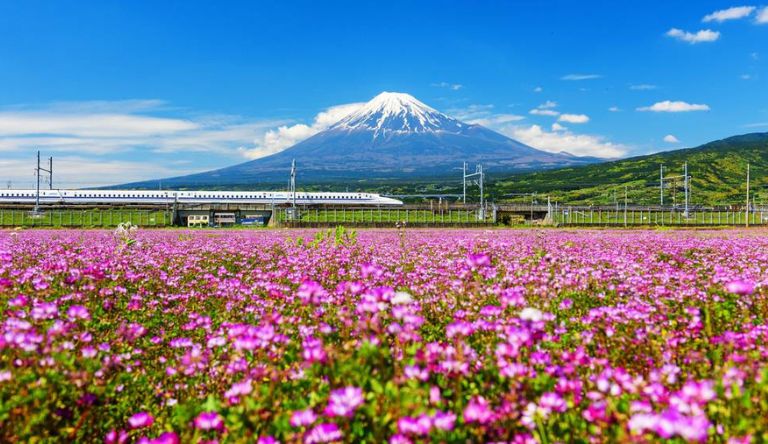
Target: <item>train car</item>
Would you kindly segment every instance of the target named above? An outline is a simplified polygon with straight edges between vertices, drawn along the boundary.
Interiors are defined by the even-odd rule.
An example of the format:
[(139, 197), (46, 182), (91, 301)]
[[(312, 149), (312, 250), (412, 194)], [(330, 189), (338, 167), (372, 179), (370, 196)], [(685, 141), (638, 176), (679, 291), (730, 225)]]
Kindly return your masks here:
[[(59, 189), (57, 190), (40, 190), (39, 198), (40, 204), (88, 204), (92, 205), (101, 204), (117, 205), (122, 204), (144, 204), (148, 205), (163, 204), (226, 204), (247, 203), (280, 205), (294, 202), (298, 205), (372, 205), (377, 206), (402, 205), (401, 201), (371, 193), (296, 192), (295, 194), (288, 192), (250, 191), (169, 191), (133, 190), (73, 190)], [(35, 204), (37, 197), (36, 190), (10, 190), (0, 190), (0, 203), (13, 204)]]

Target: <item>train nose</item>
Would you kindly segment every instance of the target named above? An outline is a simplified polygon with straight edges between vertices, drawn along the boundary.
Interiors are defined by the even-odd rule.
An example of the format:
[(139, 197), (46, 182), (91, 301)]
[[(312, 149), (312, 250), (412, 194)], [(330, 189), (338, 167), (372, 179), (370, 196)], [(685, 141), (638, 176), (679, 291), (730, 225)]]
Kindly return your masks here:
[(380, 197), (382, 204), (387, 205), (403, 205), (403, 202), (399, 200), (392, 198), (384, 197)]

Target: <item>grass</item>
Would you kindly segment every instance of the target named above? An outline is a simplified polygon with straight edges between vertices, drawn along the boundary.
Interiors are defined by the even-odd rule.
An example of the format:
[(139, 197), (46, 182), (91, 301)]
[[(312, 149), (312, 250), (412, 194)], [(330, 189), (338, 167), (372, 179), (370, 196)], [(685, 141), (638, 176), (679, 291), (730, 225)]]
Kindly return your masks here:
[(114, 227), (123, 222), (130, 222), (135, 225), (147, 227), (163, 227), (171, 225), (171, 213), (163, 211), (129, 210), (120, 209), (114, 210), (55, 210), (45, 211), (38, 217), (31, 216), (28, 210), (16, 210), (0, 209), (0, 226), (11, 227), (49, 227), (53, 228), (68, 227)]
[[(333, 209), (308, 209), (300, 211), (300, 221), (311, 223), (394, 223), (405, 221), (410, 224), (424, 223), (437, 224), (445, 223), (449, 224), (456, 223), (473, 223), (482, 224), (483, 222), (477, 219), (477, 213), (470, 210), (434, 210), (376, 209), (355, 209), (351, 210)], [(286, 213), (278, 210), (277, 216), (281, 222), (287, 220)]]

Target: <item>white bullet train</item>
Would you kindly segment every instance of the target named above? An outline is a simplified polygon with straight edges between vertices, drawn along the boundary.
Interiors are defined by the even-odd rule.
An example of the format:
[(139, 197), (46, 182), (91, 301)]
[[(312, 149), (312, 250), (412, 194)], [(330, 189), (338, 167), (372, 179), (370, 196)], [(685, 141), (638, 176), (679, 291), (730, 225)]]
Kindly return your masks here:
[[(280, 192), (258, 191), (169, 191), (133, 190), (73, 190), (60, 189), (56, 190), (40, 190), (40, 204), (216, 204), (234, 204), (238, 203), (279, 205), (293, 202), (292, 193), (284, 191)], [(317, 204), (334, 205), (402, 205), (401, 201), (372, 193), (326, 192), (295, 192), (295, 201), (296, 205), (312, 205)], [(37, 194), (36, 190), (9, 190), (0, 190), (0, 203), (29, 204), (35, 203)]]

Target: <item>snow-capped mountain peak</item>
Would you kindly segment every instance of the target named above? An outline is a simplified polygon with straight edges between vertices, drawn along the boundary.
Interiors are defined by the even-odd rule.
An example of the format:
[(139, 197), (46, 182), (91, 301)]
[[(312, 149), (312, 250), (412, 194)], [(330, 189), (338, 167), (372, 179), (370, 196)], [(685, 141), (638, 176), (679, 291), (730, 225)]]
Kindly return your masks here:
[(392, 92), (382, 92), (356, 111), (350, 114), (332, 126), (329, 130), (366, 131), (372, 132), (374, 140), (379, 136), (385, 136), (390, 133), (457, 132), (467, 126), (459, 121), (439, 112), (425, 104), (409, 94)]

